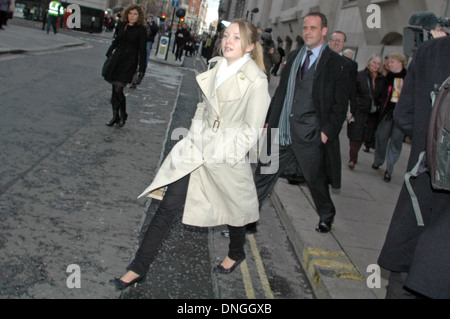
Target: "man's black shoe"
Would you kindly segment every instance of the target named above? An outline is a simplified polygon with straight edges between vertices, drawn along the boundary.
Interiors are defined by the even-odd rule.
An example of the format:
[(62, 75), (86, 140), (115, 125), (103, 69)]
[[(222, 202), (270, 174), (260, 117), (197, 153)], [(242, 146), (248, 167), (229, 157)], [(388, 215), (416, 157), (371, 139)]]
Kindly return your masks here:
[(321, 233), (326, 233), (330, 232), (332, 224), (331, 222), (320, 221), (318, 225), (316, 227), (316, 231), (320, 232)]

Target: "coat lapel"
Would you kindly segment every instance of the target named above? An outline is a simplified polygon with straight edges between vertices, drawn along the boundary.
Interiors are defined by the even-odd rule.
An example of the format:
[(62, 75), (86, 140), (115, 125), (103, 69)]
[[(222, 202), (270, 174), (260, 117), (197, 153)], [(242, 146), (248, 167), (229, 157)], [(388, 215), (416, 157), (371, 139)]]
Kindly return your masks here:
[(215, 84), (216, 80), (216, 76), (222, 62), (223, 61), (212, 61), (211, 59), (211, 63), (217, 62), (217, 64), (211, 69), (201, 74), (196, 77), (197, 82), (205, 97), (210, 103), (213, 109), (214, 109), (218, 115), (220, 111), (219, 106), (216, 94)]
[(220, 68), (220, 64), (223, 63), (224, 59), (218, 61), (217, 65), (213, 68), (197, 76), (197, 81), (203, 93), (217, 114), (220, 114), (219, 100), (222, 101), (231, 101), (240, 99), (247, 91), (249, 86), (255, 79), (260, 69), (255, 64), (250, 61), (245, 64), (237, 73), (237, 74), (228, 79), (216, 90), (215, 85), (217, 73)]
[(327, 46), (323, 49), (323, 51), (319, 60), (319, 65), (318, 63), (317, 68), (314, 75), (315, 79), (316, 80), (318, 76), (330, 58), (331, 49)]

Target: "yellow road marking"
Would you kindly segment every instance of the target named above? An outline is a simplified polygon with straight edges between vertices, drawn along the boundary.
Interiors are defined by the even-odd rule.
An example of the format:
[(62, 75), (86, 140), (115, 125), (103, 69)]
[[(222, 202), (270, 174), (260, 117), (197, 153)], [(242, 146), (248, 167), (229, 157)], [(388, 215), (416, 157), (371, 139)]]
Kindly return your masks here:
[(248, 237), (252, 252), (255, 259), (257, 269), (261, 282), (265, 295), (267, 299), (274, 299), (274, 296), (270, 286), (261, 257), (253, 234), (249, 234)]
[(244, 260), (240, 265), (241, 272), (243, 277), (244, 284), (247, 297), (247, 299), (256, 299), (255, 294), (252, 283), (250, 275), (246, 261)]

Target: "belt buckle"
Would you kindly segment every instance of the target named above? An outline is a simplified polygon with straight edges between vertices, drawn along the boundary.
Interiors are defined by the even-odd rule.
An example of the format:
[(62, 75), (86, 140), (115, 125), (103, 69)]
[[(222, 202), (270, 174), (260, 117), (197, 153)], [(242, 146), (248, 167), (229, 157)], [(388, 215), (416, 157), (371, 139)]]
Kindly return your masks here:
[(212, 131), (215, 133), (217, 133), (219, 129), (220, 125), (220, 121), (219, 120), (215, 120), (214, 125), (213, 123)]

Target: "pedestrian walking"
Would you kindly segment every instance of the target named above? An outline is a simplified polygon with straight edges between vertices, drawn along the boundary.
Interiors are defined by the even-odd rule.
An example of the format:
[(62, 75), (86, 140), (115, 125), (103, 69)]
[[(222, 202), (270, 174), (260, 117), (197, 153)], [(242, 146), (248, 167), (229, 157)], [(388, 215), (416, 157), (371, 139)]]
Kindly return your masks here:
[(187, 24), (183, 23), (181, 29), (178, 29), (175, 35), (176, 43), (177, 48), (176, 49), (175, 56), (177, 62), (177, 60), (181, 61), (181, 58), (186, 45), (190, 40), (190, 35)]
[[(378, 262), (381, 267), (390, 271), (389, 283), (387, 287), (387, 299), (435, 298), (440, 299), (450, 299), (450, 239), (450, 193), (446, 191), (437, 191), (432, 188), (430, 174), (426, 172), (411, 180), (411, 186), (416, 195), (422, 214), (424, 226), (418, 226), (411, 199), (405, 183), (400, 194)], [(430, 94), (450, 76), (450, 37), (443, 33), (441, 38), (428, 41), (418, 48), (408, 71), (401, 97), (394, 111), (394, 120), (397, 126), (408, 136), (412, 136), (411, 149), (407, 170), (411, 171), (418, 161), (419, 154), (426, 150), (428, 126), (432, 109)], [(438, 30), (434, 30), (430, 32), (436, 37)]]
[[(340, 139), (337, 138), (329, 141), (325, 144), (325, 160), (329, 182), (334, 193), (338, 193), (340, 191), (342, 183), (342, 159), (340, 149)], [(342, 56), (349, 66), (350, 75), (348, 84), (350, 88), (349, 103), (350, 108), (356, 104), (356, 83), (358, 72), (358, 64), (353, 60), (347, 57), (343, 54), (347, 41), (347, 37), (345, 33), (341, 31), (334, 31), (331, 36), (328, 44), (331, 50)]]
[(378, 125), (376, 133), (376, 142), (374, 158), (373, 169), (378, 169), (387, 159), (387, 164), (384, 179), (386, 182), (390, 182), (395, 164), (400, 156), (402, 150), (403, 142), (405, 135), (401, 130), (394, 125), (393, 117), (393, 113), (402, 91), (404, 79), (406, 75), (406, 57), (398, 53), (393, 53), (389, 55), (389, 66), (390, 70), (386, 76), (386, 85), (382, 97), (383, 105), (380, 111), (381, 119)]
[(166, 190), (158, 209), (149, 226), (133, 261), (127, 268), (128, 272), (123, 277), (109, 281), (112, 285), (122, 290), (144, 278), (152, 261), (156, 255), (160, 244), (168, 233), (171, 225), (179, 213), (183, 213), (182, 222), (187, 225), (202, 227), (212, 227), (227, 224), (230, 231), (230, 242), (228, 256), (213, 269), (218, 273), (229, 274), (245, 259), (245, 225), (259, 219), (258, 201), (250, 163), (245, 159), (247, 154), (256, 144), (262, 130), (270, 102), (267, 79), (264, 73), (262, 49), (257, 40), (257, 29), (245, 20), (236, 20), (226, 29), (222, 42), (222, 56), (210, 60), (210, 70), (197, 76), (197, 81), (203, 94), (203, 101), (199, 103), (189, 134), (183, 140), (176, 144), (160, 168), (152, 184), (140, 195), (152, 197), (162, 188)]
[(58, 18), (64, 14), (64, 8), (58, 0), (54, 0), (50, 2), (47, 15), (47, 24), (46, 31), (49, 35), (50, 27), (51, 26), (55, 35), (57, 32), (57, 26)]
[[(276, 167), (272, 164), (278, 170), (272, 171), (260, 162), (255, 173), (255, 179), (260, 206), (263, 201), (272, 191), (283, 169), (295, 158), (309, 188), (320, 219), (316, 231), (325, 233), (330, 231), (336, 212), (329, 190), (327, 172), (325, 164), (325, 144), (338, 138), (347, 114), (349, 95), (349, 65), (343, 58), (333, 51), (323, 42), (328, 30), (326, 16), (321, 13), (310, 13), (305, 17), (303, 25), (304, 46), (290, 54), (282, 71), (279, 85), (272, 100), (268, 117), (268, 134), (272, 135), (272, 143), (279, 144), (279, 156)], [(278, 129), (278, 137), (271, 134), (272, 129)], [(271, 159), (276, 160), (276, 155), (272, 154)], [(264, 166), (265, 172), (261, 172)]]
[(108, 59), (104, 67), (103, 75), (106, 81), (112, 84), (112, 96), (111, 101), (113, 113), (113, 118), (105, 125), (112, 126), (117, 123), (119, 127), (123, 127), (128, 117), (126, 110), (126, 98), (123, 91), (127, 84), (132, 82), (135, 71), (139, 69), (136, 83), (140, 84), (144, 76), (146, 69), (146, 41), (145, 12), (141, 5), (135, 4), (129, 4), (124, 10), (116, 29), (116, 36), (113, 41), (106, 54)]
[(364, 70), (359, 72), (357, 78), (356, 103), (351, 105), (350, 112), (347, 118), (348, 126), (347, 135), (349, 139), (350, 149), (349, 153), (350, 159), (348, 164), (349, 168), (354, 169), (358, 161), (358, 154), (362, 146), (363, 142), (372, 139), (368, 136), (374, 136), (376, 126), (378, 122), (380, 105), (381, 105), (380, 97), (384, 86), (384, 76), (379, 73), (382, 61), (380, 57), (373, 55), (368, 61)]
[(6, 25), (7, 19), (7, 17), (9, 10), (11, 2), (11, 0), (0, 0), (0, 30), (5, 30), (2, 25)]
[(159, 33), (159, 28), (155, 22), (153, 16), (149, 16), (147, 20), (146, 28), (147, 32), (147, 55), (146, 59), (147, 65), (149, 60), (153, 44), (155, 40), (155, 36)]

